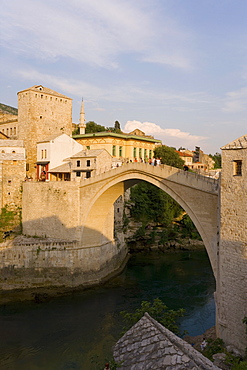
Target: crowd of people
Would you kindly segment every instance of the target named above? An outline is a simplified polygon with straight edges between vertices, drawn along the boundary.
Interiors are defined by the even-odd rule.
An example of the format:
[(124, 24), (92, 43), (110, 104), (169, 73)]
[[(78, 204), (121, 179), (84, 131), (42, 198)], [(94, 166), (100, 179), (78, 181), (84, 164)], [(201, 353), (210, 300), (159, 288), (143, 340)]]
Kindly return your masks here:
[(130, 161), (126, 163), (132, 162), (147, 163), (154, 166), (159, 166), (161, 163), (161, 158), (154, 158), (156, 157), (151, 158), (145, 157), (147, 158), (142, 159), (144, 158), (135, 158), (134, 161), (130, 160)]

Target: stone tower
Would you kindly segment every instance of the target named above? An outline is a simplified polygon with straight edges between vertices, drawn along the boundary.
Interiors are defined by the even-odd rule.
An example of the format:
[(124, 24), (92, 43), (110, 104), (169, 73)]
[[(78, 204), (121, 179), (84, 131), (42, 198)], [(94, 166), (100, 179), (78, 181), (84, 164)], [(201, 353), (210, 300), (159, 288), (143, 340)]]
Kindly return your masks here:
[(223, 339), (226, 344), (232, 344), (244, 353), (247, 344), (246, 331), (246, 326), (243, 322), (244, 317), (247, 317), (247, 134), (238, 139), (222, 147), (221, 203), (220, 220), (220, 234), (219, 259), (217, 286), (217, 325), (218, 336)]
[(86, 126), (85, 122), (85, 118), (84, 103), (83, 98), (81, 103), (80, 118), (80, 123), (79, 125), (80, 135), (84, 135), (85, 133)]
[(36, 172), (37, 152), (36, 143), (52, 136), (64, 133), (71, 136), (72, 132), (72, 99), (41, 85), (36, 85), (18, 93), (18, 138), (24, 141), (24, 144), (26, 151), (27, 175), (31, 176), (35, 179)]

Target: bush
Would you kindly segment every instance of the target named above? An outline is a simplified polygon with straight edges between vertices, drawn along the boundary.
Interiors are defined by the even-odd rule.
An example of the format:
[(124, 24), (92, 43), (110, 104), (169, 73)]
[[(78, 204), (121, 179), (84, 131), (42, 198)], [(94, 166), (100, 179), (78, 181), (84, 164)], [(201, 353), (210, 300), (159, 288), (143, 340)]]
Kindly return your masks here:
[(125, 332), (131, 328), (135, 323), (141, 319), (146, 312), (153, 318), (159, 322), (168, 329), (175, 333), (175, 334), (179, 334), (179, 328), (177, 322), (178, 318), (183, 317), (185, 313), (185, 309), (171, 310), (158, 298), (155, 298), (152, 304), (147, 301), (142, 301), (141, 307), (136, 309), (134, 313), (130, 313), (126, 311), (121, 311), (120, 314), (122, 317), (125, 324), (123, 331)]

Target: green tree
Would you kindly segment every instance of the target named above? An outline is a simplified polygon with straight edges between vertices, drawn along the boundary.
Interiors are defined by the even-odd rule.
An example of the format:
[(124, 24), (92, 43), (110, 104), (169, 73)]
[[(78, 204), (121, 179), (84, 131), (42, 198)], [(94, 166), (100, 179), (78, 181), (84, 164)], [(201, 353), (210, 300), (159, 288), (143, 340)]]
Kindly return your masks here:
[(182, 227), (182, 235), (185, 237), (190, 237), (188, 238), (194, 239), (201, 240), (201, 237), (196, 228), (194, 224), (188, 215), (189, 214), (184, 214), (182, 219), (179, 222), (179, 223)]
[(154, 150), (154, 154), (155, 158), (161, 158), (161, 163), (164, 164), (182, 169), (183, 169), (184, 161), (180, 158), (179, 154), (174, 150), (176, 149), (163, 145), (158, 147)]
[(72, 136), (77, 135), (81, 134), (80, 133), (80, 129), (79, 126), (75, 128), (72, 132)]
[(93, 121), (90, 121), (86, 123), (86, 127), (85, 132), (86, 134), (89, 133), (101, 132), (106, 131), (106, 128), (103, 126), (98, 124)]
[(131, 188), (130, 195), (130, 200), (128, 204), (130, 211), (130, 215), (136, 220), (141, 221), (145, 224), (152, 222), (158, 223), (166, 226), (171, 224), (172, 220), (180, 215), (183, 211), (183, 210), (176, 201), (172, 199), (169, 195), (162, 190), (151, 184), (143, 181)]
[(185, 313), (185, 309), (172, 310), (167, 307), (159, 298), (154, 299), (152, 304), (147, 301), (142, 301), (141, 307), (136, 309), (134, 313), (130, 313), (126, 311), (121, 311), (120, 314), (122, 317), (125, 325), (123, 329), (125, 332), (131, 328), (135, 323), (141, 319), (146, 312), (153, 318), (159, 322), (168, 329), (175, 333), (175, 334), (179, 334), (179, 328), (177, 322), (178, 318), (183, 317)]
[(117, 133), (121, 133), (120, 134), (122, 133), (119, 121), (115, 121), (114, 127), (108, 127), (107, 126), (106, 131)]
[(218, 153), (213, 154), (215, 155), (209, 154), (209, 156), (214, 160), (215, 164), (214, 162), (214, 168), (216, 169), (221, 168), (221, 154), (217, 152)]
[(121, 129), (119, 121), (115, 121), (115, 125), (114, 126), (115, 130), (120, 130), (121, 132)]

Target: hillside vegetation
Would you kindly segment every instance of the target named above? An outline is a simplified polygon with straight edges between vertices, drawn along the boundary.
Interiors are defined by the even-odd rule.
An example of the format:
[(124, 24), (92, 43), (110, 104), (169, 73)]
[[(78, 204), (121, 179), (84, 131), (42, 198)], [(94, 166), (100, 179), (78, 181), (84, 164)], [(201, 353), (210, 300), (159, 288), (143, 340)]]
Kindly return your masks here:
[(18, 115), (18, 109), (4, 104), (2, 103), (0, 103), (0, 112), (3, 113), (7, 113), (15, 115)]

